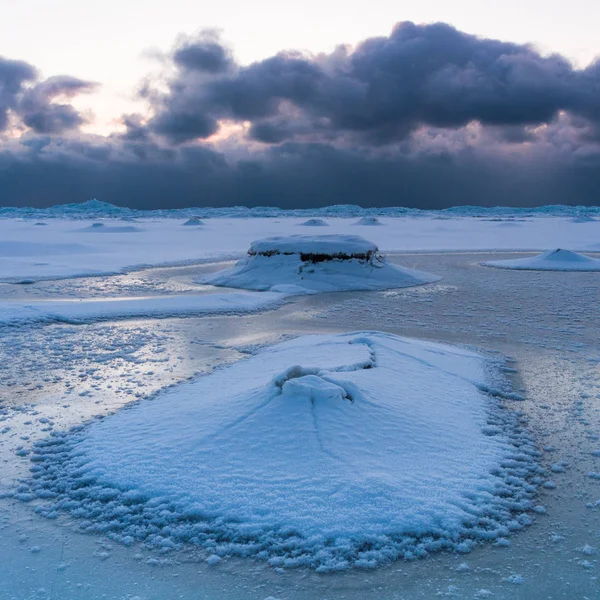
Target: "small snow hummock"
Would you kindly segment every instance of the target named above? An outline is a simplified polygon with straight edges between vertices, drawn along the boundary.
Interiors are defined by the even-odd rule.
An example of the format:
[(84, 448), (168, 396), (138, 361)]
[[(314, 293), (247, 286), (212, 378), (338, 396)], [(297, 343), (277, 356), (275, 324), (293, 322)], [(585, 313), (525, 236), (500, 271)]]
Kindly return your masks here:
[(194, 545), (203, 549), (210, 565), (227, 556), (253, 556), (278, 568), (306, 566), (325, 571), (355, 567), (370, 568), (395, 560), (418, 558), (439, 550), (466, 552), (479, 543), (501, 539), (529, 524), (539, 456), (519, 414), (502, 407), (499, 400), (481, 390), (481, 383), (497, 384), (501, 374), (491, 359), (464, 349), (375, 332), (304, 336), (260, 351), (256, 356), (172, 388), (103, 419), (64, 433), (57, 433), (34, 446), (32, 476), (23, 500), (38, 496), (37, 512), (54, 518), (60, 510), (80, 519), (83, 530), (107, 535), (120, 542), (133, 539), (159, 549)]
[(231, 268), (210, 275), (201, 281), (213, 285), (263, 291), (267, 290), (295, 294), (348, 290), (372, 290), (407, 287), (438, 281), (439, 277), (428, 273), (388, 264), (380, 254), (375, 244), (359, 236), (345, 235), (295, 235), (284, 237), (272, 237), (252, 242), (248, 255)]
[(376, 217), (372, 216), (366, 216), (359, 219), (359, 220), (354, 223), (354, 225), (367, 226), (380, 226), (384, 224)]
[(78, 231), (83, 231), (103, 233), (132, 233), (144, 231), (140, 228), (135, 226), (107, 225), (101, 222), (95, 222), (90, 225)]
[(600, 260), (576, 253), (568, 250), (560, 249), (553, 249), (533, 257), (517, 259), (481, 262), (485, 266), (509, 269), (522, 270), (574, 271), (600, 271)]
[(317, 218), (311, 218), (299, 224), (302, 226), (312, 227), (319, 226), (319, 227), (324, 226), (328, 226), (327, 222), (321, 219)]
[(185, 226), (199, 226), (204, 225), (204, 223), (199, 217), (195, 216), (189, 219), (182, 224)]

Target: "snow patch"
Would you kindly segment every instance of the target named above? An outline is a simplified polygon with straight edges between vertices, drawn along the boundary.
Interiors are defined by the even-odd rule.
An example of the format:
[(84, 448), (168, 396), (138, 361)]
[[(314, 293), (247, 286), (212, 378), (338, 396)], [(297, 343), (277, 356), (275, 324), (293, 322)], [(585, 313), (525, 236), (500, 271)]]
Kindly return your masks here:
[(188, 316), (209, 314), (244, 313), (272, 308), (284, 300), (284, 295), (273, 292), (240, 292), (236, 293), (172, 295), (168, 296), (154, 296), (139, 298), (88, 299), (82, 300), (48, 300), (0, 301), (0, 324), (9, 325), (21, 325), (25, 323), (48, 322), (78, 323), (110, 319), (122, 319), (144, 317)]

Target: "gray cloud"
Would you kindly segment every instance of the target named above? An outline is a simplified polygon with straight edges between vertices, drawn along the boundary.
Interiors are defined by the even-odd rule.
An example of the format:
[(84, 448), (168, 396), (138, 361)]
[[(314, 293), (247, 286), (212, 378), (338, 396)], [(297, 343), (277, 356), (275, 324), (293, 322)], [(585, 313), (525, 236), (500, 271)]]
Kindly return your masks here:
[(78, 128), (87, 121), (73, 106), (69, 104), (52, 102), (58, 97), (71, 98), (79, 94), (92, 91), (96, 88), (96, 84), (67, 76), (53, 76), (24, 91), (16, 109), (24, 124), (37, 133), (46, 134), (58, 134)]

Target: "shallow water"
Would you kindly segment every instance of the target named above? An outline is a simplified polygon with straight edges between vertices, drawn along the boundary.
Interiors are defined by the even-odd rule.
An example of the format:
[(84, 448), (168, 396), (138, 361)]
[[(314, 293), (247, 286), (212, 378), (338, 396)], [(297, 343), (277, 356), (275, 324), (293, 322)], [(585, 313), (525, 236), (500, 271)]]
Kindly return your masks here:
[[(439, 555), (415, 562), (400, 562), (378, 570), (322, 575), (307, 571), (278, 572), (254, 561), (228, 560), (210, 568), (190, 551), (163, 555), (77, 533), (77, 524), (61, 519), (50, 521), (37, 516), (32, 507), (7, 499), (0, 500), (0, 598), (136, 598), (140, 599), (195, 598), (436, 598), (596, 598), (600, 593), (599, 571), (600, 531), (600, 481), (587, 475), (600, 470), (600, 274), (521, 272), (479, 267), (479, 261), (506, 258), (505, 254), (414, 254), (389, 258), (405, 265), (444, 276), (437, 285), (385, 292), (325, 294), (295, 298), (279, 309), (251, 315), (152, 320), (143, 319), (76, 325), (57, 324), (0, 329), (0, 490), (11, 486), (30, 467), (26, 454), (32, 442), (54, 429), (61, 429), (108, 413), (163, 388), (227, 362), (242, 358), (258, 346), (303, 333), (372, 329), (466, 345), (512, 357), (525, 401), (509, 403), (526, 414), (555, 488), (541, 488), (538, 501), (541, 507), (531, 527), (513, 536), (509, 547), (482, 546), (467, 555)], [(195, 277), (218, 268), (217, 264), (175, 269), (157, 269), (117, 276), (0, 287), (0, 296), (13, 298), (141, 295), (196, 292)]]

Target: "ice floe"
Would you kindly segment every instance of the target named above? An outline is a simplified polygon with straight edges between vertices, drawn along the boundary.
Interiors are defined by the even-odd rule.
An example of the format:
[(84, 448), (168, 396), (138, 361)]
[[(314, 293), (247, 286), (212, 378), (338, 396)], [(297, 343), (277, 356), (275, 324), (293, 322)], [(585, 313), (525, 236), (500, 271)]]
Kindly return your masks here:
[(600, 271), (600, 260), (593, 258), (564, 249), (554, 249), (545, 252), (536, 256), (526, 258), (483, 262), (482, 265), (493, 267), (520, 270), (571, 271)]
[(107, 535), (126, 544), (142, 541), (164, 551), (189, 543), (203, 549), (208, 557), (253, 556), (278, 567), (308, 566), (324, 571), (354, 567), (372, 567), (401, 558), (416, 558), (438, 550), (467, 551), (480, 541), (501, 539), (529, 523), (535, 487), (528, 482), (538, 471), (536, 450), (517, 413), (502, 407), (498, 398), (482, 391), (497, 384), (494, 366), (485, 356), (454, 347), (375, 332), (306, 336), (268, 348), (249, 359), (168, 390), (88, 426), (52, 436), (34, 447), (32, 479), (15, 490), (16, 499), (40, 499), (35, 511), (52, 518), (64, 510), (79, 519), (82, 529)]
[(223, 270), (204, 278), (202, 282), (220, 286), (291, 293), (304, 293), (347, 290), (370, 290), (407, 287), (429, 283), (439, 280), (438, 276), (390, 264), (379, 253), (375, 244), (359, 236), (345, 235), (294, 235), (265, 238), (252, 243), (247, 255), (231, 268)]

